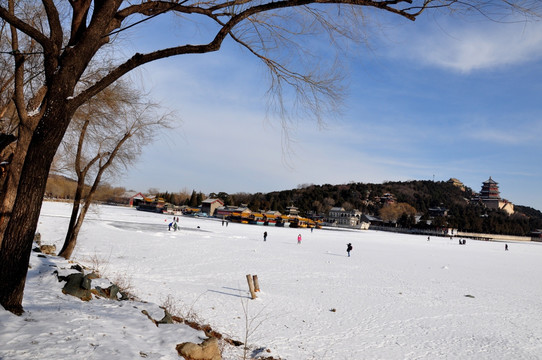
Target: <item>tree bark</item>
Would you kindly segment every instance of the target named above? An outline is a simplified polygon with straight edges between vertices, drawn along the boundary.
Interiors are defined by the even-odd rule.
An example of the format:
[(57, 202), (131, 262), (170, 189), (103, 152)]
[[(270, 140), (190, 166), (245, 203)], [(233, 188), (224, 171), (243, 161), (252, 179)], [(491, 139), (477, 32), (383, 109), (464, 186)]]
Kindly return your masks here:
[(31, 132), (27, 132), (26, 127), (20, 127), (19, 134), (11, 162), (8, 166), (8, 170), (6, 173), (6, 177), (1, 190), (0, 201), (0, 249), (3, 242), (5, 232), (12, 215), (13, 208), (17, 194), (17, 189), (20, 181), (22, 168), (31, 138)]
[[(17, 314), (23, 314), (22, 301), (32, 244), (38, 221), (43, 197), (45, 191), (50, 165), (66, 129), (70, 117), (66, 109), (57, 107), (56, 112), (50, 111), (41, 120), (30, 142), (21, 171), (19, 185), (12, 209), (10, 219), (5, 229), (5, 235), (0, 247), (0, 304), (7, 310)], [(52, 101), (60, 101), (58, 94)]]

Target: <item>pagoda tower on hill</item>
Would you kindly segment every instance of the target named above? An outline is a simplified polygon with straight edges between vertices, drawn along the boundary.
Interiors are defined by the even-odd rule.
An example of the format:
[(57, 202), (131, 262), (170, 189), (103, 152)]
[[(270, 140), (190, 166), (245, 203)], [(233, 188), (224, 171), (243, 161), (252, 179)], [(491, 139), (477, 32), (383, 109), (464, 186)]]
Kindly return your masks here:
[(493, 180), (490, 175), (488, 180), (483, 183), (482, 188), (480, 192), (480, 199), (486, 207), (493, 209), (500, 209), (506, 211), (510, 215), (514, 213), (514, 207), (512, 203), (504, 199), (501, 199), (499, 190), (498, 183)]
[(480, 194), (481, 199), (484, 200), (494, 199), (499, 200), (501, 199), (499, 190), (498, 183), (493, 180), (490, 175), (488, 180), (484, 182), (483, 183), (482, 188)]

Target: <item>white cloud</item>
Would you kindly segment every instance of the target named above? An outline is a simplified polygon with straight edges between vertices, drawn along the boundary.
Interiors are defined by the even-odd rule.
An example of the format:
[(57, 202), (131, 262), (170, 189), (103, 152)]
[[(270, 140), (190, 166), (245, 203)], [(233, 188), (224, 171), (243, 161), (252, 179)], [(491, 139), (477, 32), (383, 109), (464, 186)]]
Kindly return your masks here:
[[(538, 119), (531, 121), (526, 120), (522, 121), (512, 118), (504, 120), (494, 119), (473, 119), (469, 122), (464, 124), (461, 130), (464, 137), (476, 140), (498, 144), (511, 145), (527, 145), (532, 146), (538, 144), (539, 140), (542, 135), (542, 122)], [(521, 113), (514, 116), (521, 118)]]
[(488, 21), (469, 23), (455, 21), (448, 20), (435, 26), (412, 24), (406, 28), (402, 27), (397, 34), (402, 46), (395, 44), (392, 50), (394, 57), (407, 57), (419, 63), (453, 70), (458, 72), (467, 73), (477, 70), (482, 70), (511, 65), (518, 65), (542, 59), (542, 22), (501, 23)]

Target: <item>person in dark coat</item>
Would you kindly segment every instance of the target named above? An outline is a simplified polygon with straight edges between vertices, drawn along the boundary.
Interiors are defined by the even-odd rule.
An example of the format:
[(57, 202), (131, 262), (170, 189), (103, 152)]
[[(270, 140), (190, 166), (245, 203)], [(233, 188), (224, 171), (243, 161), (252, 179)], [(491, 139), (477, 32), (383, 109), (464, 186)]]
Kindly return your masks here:
[(505, 244), (505, 251), (508, 251), (508, 244)]
[(353, 248), (351, 243), (348, 243), (347, 246), (347, 252), (349, 258), (350, 256), (350, 250), (351, 252)]
[(267, 236), (267, 232), (264, 232), (263, 237), (264, 241), (266, 241)]

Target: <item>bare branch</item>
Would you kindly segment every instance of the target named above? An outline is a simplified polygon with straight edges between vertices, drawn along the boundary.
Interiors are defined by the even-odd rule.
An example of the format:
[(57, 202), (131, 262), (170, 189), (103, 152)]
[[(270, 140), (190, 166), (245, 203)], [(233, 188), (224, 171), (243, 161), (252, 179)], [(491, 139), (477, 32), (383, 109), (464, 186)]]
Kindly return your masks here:
[(20, 19), (2, 6), (0, 6), (0, 17), (30, 37), (34, 39), (41, 44), (43, 48), (50, 48), (51, 44), (48, 38), (42, 33), (38, 30), (31, 26), (26, 22)]
[(71, 25), (71, 31), (70, 40), (68, 46), (76, 44), (86, 29), (86, 23), (89, 9), (91, 4), (91, 0), (69, 0), (70, 5), (72, 6), (73, 12), (72, 20)]
[(51, 0), (43, 0), (42, 2), (44, 6), (46, 12), (49, 25), (50, 29), (50, 37), (57, 50), (58, 51), (62, 46), (63, 36), (63, 32), (62, 27), (57, 9), (53, 1)]

